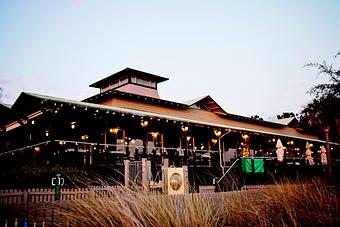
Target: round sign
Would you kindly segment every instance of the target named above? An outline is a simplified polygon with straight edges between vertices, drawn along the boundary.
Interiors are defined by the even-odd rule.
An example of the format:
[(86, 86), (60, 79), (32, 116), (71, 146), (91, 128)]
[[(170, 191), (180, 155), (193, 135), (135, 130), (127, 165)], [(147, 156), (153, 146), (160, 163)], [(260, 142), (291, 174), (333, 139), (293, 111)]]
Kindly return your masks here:
[(175, 191), (179, 190), (179, 188), (180, 188), (182, 184), (182, 180), (181, 176), (177, 173), (173, 173), (175, 174), (171, 175), (170, 180), (170, 184), (171, 188)]

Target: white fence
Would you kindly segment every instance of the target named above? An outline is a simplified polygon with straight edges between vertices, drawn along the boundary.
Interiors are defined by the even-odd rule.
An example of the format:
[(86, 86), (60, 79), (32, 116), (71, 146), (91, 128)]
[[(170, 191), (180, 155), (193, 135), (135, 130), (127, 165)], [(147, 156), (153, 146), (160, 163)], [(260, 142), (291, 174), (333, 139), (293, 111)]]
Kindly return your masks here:
[[(46, 202), (51, 202), (55, 201), (55, 189), (28, 189), (24, 190), (16, 189), (8, 189), (6, 190), (0, 190), (0, 206), (16, 204), (24, 204)], [(83, 188), (61, 189), (60, 197), (60, 201), (64, 201), (78, 199), (83, 199), (92, 193), (95, 193), (96, 196), (102, 196), (109, 195), (110, 191), (117, 187), (115, 186), (95, 186), (97, 187)]]

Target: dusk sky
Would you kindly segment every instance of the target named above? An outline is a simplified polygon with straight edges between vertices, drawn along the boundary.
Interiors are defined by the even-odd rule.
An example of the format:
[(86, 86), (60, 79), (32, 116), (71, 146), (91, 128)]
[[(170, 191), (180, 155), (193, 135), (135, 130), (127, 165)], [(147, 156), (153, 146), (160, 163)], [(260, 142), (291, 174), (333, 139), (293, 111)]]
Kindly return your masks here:
[(66, 1), (29, 0), (17, 1), (9, 1), (1, 0), (0, 7), (0, 85), (4, 90), (3, 103), (13, 103), (22, 91), (25, 91), (76, 100), (82, 100), (100, 91), (87, 86), (124, 68), (129, 67), (166, 77), (171, 79), (159, 85), (159, 91), (162, 99), (182, 102), (208, 94), (228, 112), (245, 116), (258, 115), (267, 119), (283, 112), (298, 112), (311, 98), (306, 92), (311, 86), (323, 81), (317, 77), (316, 69), (303, 67), (308, 62), (320, 62), (335, 63), (340, 60), (332, 58), (340, 49), (340, 1), (174, 1), (85, 1), (80, 0)]

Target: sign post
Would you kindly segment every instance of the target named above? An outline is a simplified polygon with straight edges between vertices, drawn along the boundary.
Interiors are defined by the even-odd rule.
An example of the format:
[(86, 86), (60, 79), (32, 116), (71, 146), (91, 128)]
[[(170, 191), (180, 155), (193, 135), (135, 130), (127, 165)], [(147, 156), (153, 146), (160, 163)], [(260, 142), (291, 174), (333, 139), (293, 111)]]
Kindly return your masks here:
[(52, 178), (52, 186), (56, 187), (55, 188), (55, 201), (60, 201), (61, 190), (61, 186), (65, 185), (64, 184), (64, 178), (62, 178), (60, 173), (58, 173), (57, 172), (56, 177)]

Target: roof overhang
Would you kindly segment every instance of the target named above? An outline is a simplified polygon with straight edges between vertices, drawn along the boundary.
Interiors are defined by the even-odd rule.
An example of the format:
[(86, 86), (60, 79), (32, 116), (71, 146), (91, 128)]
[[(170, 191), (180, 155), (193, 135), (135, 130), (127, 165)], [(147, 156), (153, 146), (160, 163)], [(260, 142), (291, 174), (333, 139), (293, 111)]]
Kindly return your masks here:
[[(242, 131), (249, 132), (265, 134), (280, 137), (285, 137), (299, 139), (316, 142), (325, 143), (325, 141), (314, 138), (310, 135), (305, 135), (301, 134), (301, 136), (288, 135), (283, 133), (274, 133), (269, 131), (252, 129), (244, 127), (239, 127), (231, 125), (225, 124), (220, 124), (212, 122), (196, 120), (161, 114), (144, 111), (125, 108), (114, 106), (109, 106), (103, 105), (77, 101), (54, 97), (36, 94), (28, 93), (22, 93), (18, 99), (13, 106), (14, 109), (20, 111), (22, 104), (29, 100), (30, 104), (25, 108), (21, 110), (21, 113), (25, 112), (28, 114), (33, 112), (40, 108), (41, 110), (41, 105), (47, 102), (61, 103), (64, 104), (73, 105), (77, 107), (81, 107), (92, 108), (101, 111), (101, 110), (134, 115), (136, 116), (157, 118), (169, 120), (179, 122), (202, 125), (219, 128), (230, 129), (238, 131)], [(333, 142), (330, 144), (338, 144)], [(31, 111), (27, 110), (31, 109)], [(29, 107), (29, 109), (26, 108)]]

